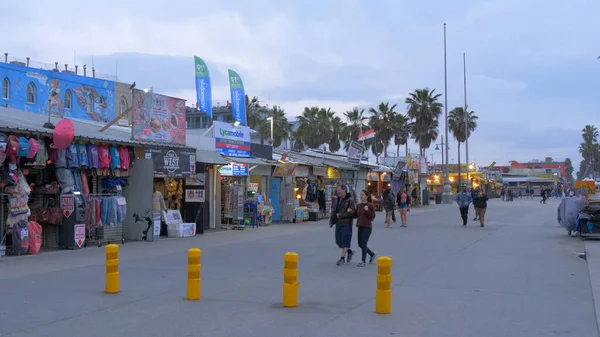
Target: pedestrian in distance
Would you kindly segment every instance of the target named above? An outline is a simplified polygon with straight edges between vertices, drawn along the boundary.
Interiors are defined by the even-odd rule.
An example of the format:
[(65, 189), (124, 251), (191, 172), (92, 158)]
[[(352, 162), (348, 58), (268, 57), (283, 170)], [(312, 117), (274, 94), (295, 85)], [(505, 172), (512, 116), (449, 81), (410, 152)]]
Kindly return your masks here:
[(485, 216), (487, 207), (488, 196), (487, 195), (484, 191), (478, 191), (478, 192), (473, 200), (473, 203), (476, 209), (478, 218), (479, 218), (481, 228), (482, 227), (484, 227)]
[(367, 244), (372, 232), (372, 222), (375, 218), (376, 215), (369, 192), (363, 189), (360, 193), (360, 202), (357, 206), (355, 216), (357, 220), (356, 226), (358, 227), (358, 245), (361, 249), (362, 257), (361, 261), (356, 267), (364, 267), (366, 264), (366, 256), (369, 255), (369, 264), (373, 263), (376, 256), (376, 254), (368, 248)]
[(459, 207), (462, 220), (463, 220), (463, 226), (467, 226), (468, 216), (468, 212), (469, 206), (472, 202), (472, 196), (471, 194), (467, 192), (467, 188), (465, 187), (464, 187), (461, 193), (458, 194), (457, 199), (457, 203)]
[(402, 224), (401, 227), (407, 227), (407, 212), (409, 211), (411, 202), (411, 198), (407, 193), (405, 188), (402, 188), (400, 192), (398, 193), (397, 198), (397, 203), (399, 208), (401, 219)]
[(346, 185), (338, 184), (336, 187), (337, 198), (332, 209), (330, 220), (330, 228), (335, 225), (335, 240), (337, 245), (341, 250), (341, 256), (336, 264), (340, 266), (350, 262), (354, 253), (351, 249), (352, 231), (353, 220), (356, 210), (356, 205), (350, 193), (348, 193)]
[[(478, 219), (478, 214), (477, 207), (474, 202), (473, 205), (475, 216), (473, 220), (473, 221), (477, 221)], [(474, 200), (477, 195), (478, 195), (479, 191), (478, 189), (472, 189), (471, 195), (473, 200)]]
[(385, 224), (386, 224), (386, 228), (391, 228), (391, 223), (392, 215), (394, 211), (394, 205), (395, 201), (390, 189), (388, 188), (384, 190), (383, 197), (383, 201), (382, 201), (384, 209), (386, 213)]
[(541, 205), (542, 203), (544, 204), (546, 203), (547, 195), (547, 194), (546, 190), (542, 188), (541, 191), (541, 197), (542, 199), (540, 201)]

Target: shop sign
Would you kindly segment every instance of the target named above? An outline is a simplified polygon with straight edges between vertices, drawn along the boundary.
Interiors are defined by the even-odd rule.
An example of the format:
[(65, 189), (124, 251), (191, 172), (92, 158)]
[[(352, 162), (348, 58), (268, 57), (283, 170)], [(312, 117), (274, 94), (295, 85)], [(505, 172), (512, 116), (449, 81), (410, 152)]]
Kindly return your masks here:
[(326, 166), (312, 166), (313, 174), (315, 176), (327, 177), (328, 175), (328, 170)]
[(258, 192), (259, 184), (257, 183), (248, 183), (248, 192), (252, 192), (256, 193)]
[(153, 214), (153, 236), (156, 238), (160, 237), (161, 225), (161, 213), (156, 212), (154, 213)]
[(72, 195), (61, 195), (60, 200), (60, 205), (63, 211), (64, 216), (67, 218), (71, 217), (70, 216), (74, 211), (74, 196)]
[(364, 145), (354, 141), (351, 141), (347, 152), (347, 161), (350, 163), (358, 165), (359, 164), (365, 149)]
[(235, 126), (226, 122), (213, 121), (216, 152), (229, 157), (250, 157), (251, 153), (250, 134), (250, 128), (245, 126)]
[(309, 175), (309, 171), (308, 166), (296, 165), (295, 169), (294, 170), (294, 176), (297, 177), (308, 177)]
[(74, 225), (74, 240), (76, 245), (80, 248), (82, 247), (85, 241), (86, 235), (85, 228), (85, 224), (78, 224)]
[(232, 163), (228, 165), (219, 166), (218, 170), (221, 176), (248, 176), (249, 168), (248, 169), (248, 164)]
[(185, 201), (188, 202), (196, 202), (201, 203), (205, 202), (205, 190), (203, 189), (189, 189), (185, 191), (186, 195), (185, 196)]
[(160, 149), (152, 148), (150, 149), (146, 149), (146, 154), (150, 153), (154, 168), (154, 177), (172, 177), (174, 178), (181, 177), (187, 178), (192, 177), (196, 174), (196, 156), (195, 151), (184, 149)]
[(332, 167), (328, 167), (327, 170), (327, 178), (332, 179), (339, 179), (340, 177), (340, 170), (337, 168)]

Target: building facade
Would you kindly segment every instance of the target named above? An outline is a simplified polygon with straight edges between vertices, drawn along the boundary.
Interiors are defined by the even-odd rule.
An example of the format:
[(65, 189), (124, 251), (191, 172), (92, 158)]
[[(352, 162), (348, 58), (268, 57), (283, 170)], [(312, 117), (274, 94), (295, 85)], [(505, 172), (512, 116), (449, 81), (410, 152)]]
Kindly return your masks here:
[(204, 113), (196, 108), (192, 107), (187, 107), (186, 112), (186, 129), (207, 129), (211, 127), (213, 121), (217, 121), (229, 123), (234, 123), (231, 107), (229, 104), (225, 106), (219, 106), (213, 107), (212, 112), (212, 119)]

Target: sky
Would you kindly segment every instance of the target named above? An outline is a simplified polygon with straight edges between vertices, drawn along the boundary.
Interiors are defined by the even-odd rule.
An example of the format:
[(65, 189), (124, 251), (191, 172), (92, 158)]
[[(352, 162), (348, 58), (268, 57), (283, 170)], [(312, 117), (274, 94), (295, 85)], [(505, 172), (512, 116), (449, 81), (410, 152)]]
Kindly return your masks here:
[[(292, 119), (307, 106), (330, 107), (339, 114), (354, 107), (370, 108), (382, 101), (397, 105), (398, 112), (406, 113), (404, 100), (410, 91), (427, 87), (444, 94), (443, 24), (447, 22), (447, 97), (449, 110), (464, 104), (462, 55), (466, 52), (468, 105), (479, 117), (478, 126), (469, 143), (469, 160), (484, 167), (495, 161), (500, 165), (512, 160), (526, 161), (551, 157), (558, 161), (570, 156), (577, 169), (580, 158), (577, 148), (581, 140), (581, 130), (585, 124), (599, 124), (600, 98), (597, 92), (600, 87), (600, 37), (596, 23), (600, 5), (597, 0), (458, 0), (454, 1), (362, 0), (300, 1), (248, 0), (184, 0), (126, 1), (108, 0), (82, 3), (74, 0), (54, 0), (51, 6), (24, 6), (18, 0), (1, 0), (0, 5), (0, 29), (3, 33), (1, 46), (10, 58), (30, 58), (39, 62), (95, 66), (98, 72), (115, 76), (122, 82), (136, 82), (138, 88), (153, 88), (156, 92), (186, 99), (189, 105), (196, 104), (193, 55), (204, 59), (210, 69), (214, 104), (225, 104), (229, 97), (227, 69), (235, 69), (242, 77), (247, 95), (259, 97), (265, 104), (281, 106)], [(457, 143), (451, 138), (449, 158), (457, 160)], [(428, 150), (436, 162), (441, 162), (441, 151)], [(410, 144), (411, 153), (419, 150), (416, 144)]]

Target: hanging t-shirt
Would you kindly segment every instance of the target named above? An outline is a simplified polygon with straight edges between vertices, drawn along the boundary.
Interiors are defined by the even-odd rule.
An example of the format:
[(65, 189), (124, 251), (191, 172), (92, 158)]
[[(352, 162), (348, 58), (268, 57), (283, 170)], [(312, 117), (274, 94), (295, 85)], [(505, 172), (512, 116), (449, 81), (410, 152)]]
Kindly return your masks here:
[(119, 153), (121, 164), (121, 170), (126, 171), (128, 171), (130, 166), (130, 159), (129, 150), (127, 147), (121, 146), (123, 147), (119, 147)]
[(100, 167), (99, 162), (99, 157), (98, 148), (96, 145), (89, 143), (87, 146), (88, 165), (91, 169), (92, 168), (98, 169)]
[(82, 143), (78, 143), (77, 145), (77, 149), (79, 162), (81, 167), (89, 167), (89, 163), (88, 158), (87, 149), (86, 145)]
[(110, 168), (111, 160), (111, 156), (108, 147), (104, 145), (100, 145), (99, 147), (98, 145), (98, 154), (100, 166), (99, 168), (102, 169), (106, 169)]
[(57, 159), (57, 151), (53, 143), (50, 143), (49, 147), (48, 148), (48, 159), (47, 164), (55, 164)]
[(75, 143), (70, 143), (68, 147), (67, 146), (66, 156), (68, 167), (69, 168), (76, 168), (80, 167), (79, 155), (78, 154), (77, 147)]
[(55, 166), (58, 168), (66, 168), (67, 166), (67, 155), (66, 157), (67, 150), (60, 150), (56, 149), (56, 153)]
[(110, 147), (110, 152), (111, 158), (110, 165), (112, 170), (115, 170), (120, 169), (121, 163), (120, 159), (119, 150), (114, 145)]
[(39, 148), (36, 154), (35, 159), (35, 165), (38, 166), (45, 166), (48, 160), (48, 151), (47, 151), (45, 142), (42, 138), (38, 140), (39, 146)]
[(39, 150), (39, 148), (40, 146), (38, 141), (34, 138), (31, 138), (28, 140), (29, 144), (29, 150), (27, 156), (28, 159), (33, 159)]

